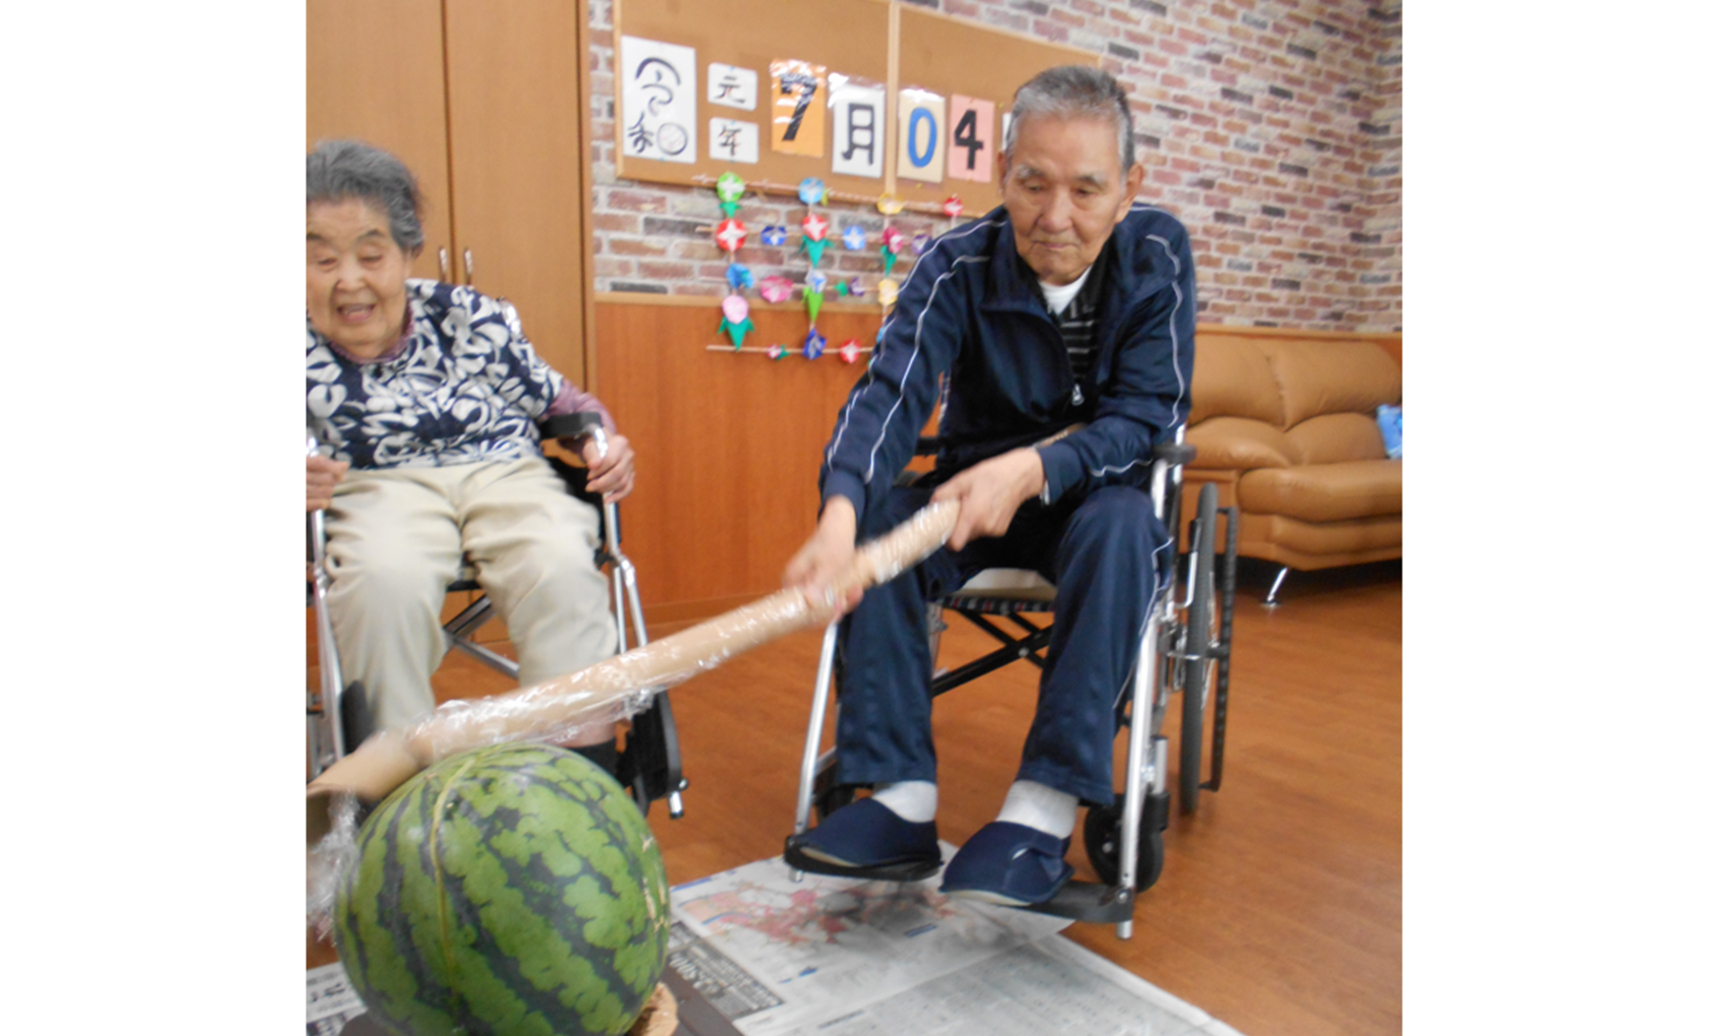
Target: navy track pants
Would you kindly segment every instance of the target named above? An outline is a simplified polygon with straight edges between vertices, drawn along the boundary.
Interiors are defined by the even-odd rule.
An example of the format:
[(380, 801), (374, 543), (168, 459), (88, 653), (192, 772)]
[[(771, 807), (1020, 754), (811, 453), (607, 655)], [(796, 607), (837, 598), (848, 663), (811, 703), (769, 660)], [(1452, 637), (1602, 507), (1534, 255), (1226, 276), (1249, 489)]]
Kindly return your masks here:
[[(870, 589), (843, 625), (844, 660), (837, 734), (840, 782), (855, 784), (936, 779), (936, 757), (932, 739), (930, 682), (933, 668), (926, 618), (926, 602), (957, 590), (980, 570), (995, 567), (1033, 569), (1057, 586), (1054, 622), (1036, 710), (1018, 775), (1098, 804), (1112, 803), (1112, 752), (1119, 697), (1136, 664), (1141, 630), (1156, 587), (1167, 536), (1145, 492), (1131, 487), (1107, 486), (1081, 500), (1049, 506), (1032, 501), (1019, 508), (1005, 536), (972, 541), (961, 552), (942, 549), (887, 584)], [(898, 487), (864, 516), (860, 538), (869, 539), (897, 525), (927, 503), (931, 488)]]

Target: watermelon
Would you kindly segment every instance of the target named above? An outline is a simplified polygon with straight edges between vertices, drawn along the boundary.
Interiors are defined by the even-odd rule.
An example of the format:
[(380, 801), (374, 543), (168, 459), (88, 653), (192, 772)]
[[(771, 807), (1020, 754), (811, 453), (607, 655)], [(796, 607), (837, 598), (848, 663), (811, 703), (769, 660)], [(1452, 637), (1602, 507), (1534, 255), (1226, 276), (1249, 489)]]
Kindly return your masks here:
[(375, 810), (358, 833), (356, 858), (340, 878), (334, 912), (336, 945), (352, 985), (376, 1021), (406, 1036), (624, 1034), (634, 1023), (660, 980), (667, 954), (669, 893), (659, 849), (641, 813), (612, 777), (576, 753), (542, 744), (487, 747), (447, 759), (409, 780)]

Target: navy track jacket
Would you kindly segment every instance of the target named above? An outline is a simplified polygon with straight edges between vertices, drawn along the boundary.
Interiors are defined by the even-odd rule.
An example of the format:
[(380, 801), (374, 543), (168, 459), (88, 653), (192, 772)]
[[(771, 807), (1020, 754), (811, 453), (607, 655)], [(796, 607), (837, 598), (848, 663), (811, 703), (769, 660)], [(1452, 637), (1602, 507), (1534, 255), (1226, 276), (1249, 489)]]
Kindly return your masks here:
[(854, 503), (858, 519), (888, 492), (898, 472), (908, 463), (939, 394), (940, 375), (946, 375), (947, 398), (940, 424), (936, 478), (943, 478), (997, 454), (1039, 441), (1079, 421), (1088, 426), (1041, 450), (1049, 503), (1084, 495), (1105, 484), (1140, 485), (1153, 447), (1188, 417), (1196, 308), (1189, 235), (1177, 218), (1156, 207), (1136, 204), (1106, 242), (1106, 289), (1098, 314), (1095, 363), (1081, 385), (1075, 381), (1063, 341), (1015, 247), (1014, 229), (1003, 207), (937, 238), (910, 271), (867, 371), (851, 392), (828, 445), (820, 477), (821, 501), (843, 494)]

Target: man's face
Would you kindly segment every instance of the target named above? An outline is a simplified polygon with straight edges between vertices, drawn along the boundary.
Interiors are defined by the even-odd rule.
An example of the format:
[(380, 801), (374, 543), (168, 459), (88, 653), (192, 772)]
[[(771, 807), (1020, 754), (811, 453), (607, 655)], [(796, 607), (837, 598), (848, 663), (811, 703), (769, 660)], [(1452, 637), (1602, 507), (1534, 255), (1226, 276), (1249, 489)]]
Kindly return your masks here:
[(1062, 118), (1034, 114), (1017, 126), (1015, 144), (1008, 161), (1001, 153), (999, 162), (1004, 204), (1013, 223), (1018, 254), (1045, 284), (1069, 285), (1090, 267), (1119, 221), (1127, 214), (1142, 181), (1142, 167), (1134, 164), (1127, 175), (1121, 172), (1116, 129), (1110, 120), (1099, 118)]
[(307, 212), (307, 308), (312, 327), (349, 353), (365, 360), (384, 354), (401, 336), (406, 306), (405, 284), (409, 260), (391, 236), (386, 216), (364, 201), (349, 200), (309, 204)]

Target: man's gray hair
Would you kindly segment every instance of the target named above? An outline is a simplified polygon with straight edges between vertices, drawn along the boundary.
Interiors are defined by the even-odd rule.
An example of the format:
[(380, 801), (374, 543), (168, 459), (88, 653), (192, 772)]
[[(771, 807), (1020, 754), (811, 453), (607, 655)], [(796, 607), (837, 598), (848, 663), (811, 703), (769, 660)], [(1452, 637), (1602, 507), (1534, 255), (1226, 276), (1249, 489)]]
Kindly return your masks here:
[(1134, 163), (1134, 142), (1133, 119), (1125, 91), (1114, 77), (1100, 69), (1084, 66), (1059, 66), (1040, 73), (1018, 89), (1013, 104), (1010, 124), (1003, 143), (1003, 152), (1008, 162), (1013, 152), (1019, 127), (1025, 117), (1045, 115), (1061, 119), (1093, 117), (1112, 121), (1117, 132), (1121, 169), (1125, 175)]
[(413, 255), (423, 246), (424, 236), (419, 216), (421, 198), (416, 180), (404, 163), (390, 153), (360, 141), (350, 140), (325, 140), (318, 142), (307, 158), (307, 203), (334, 202), (356, 199), (368, 203), (388, 217), (391, 236), (406, 255)]

